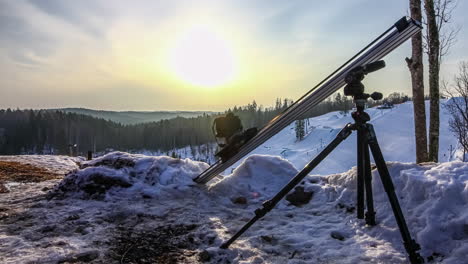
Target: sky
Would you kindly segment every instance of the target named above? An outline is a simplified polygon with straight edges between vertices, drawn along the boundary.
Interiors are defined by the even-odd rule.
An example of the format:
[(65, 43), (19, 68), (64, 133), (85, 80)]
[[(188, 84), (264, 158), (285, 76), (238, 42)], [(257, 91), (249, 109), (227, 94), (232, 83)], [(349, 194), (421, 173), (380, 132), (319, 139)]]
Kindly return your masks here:
[[(272, 106), (276, 98), (298, 98), (408, 12), (408, 0), (381, 1), (369, 0), (339, 0), (319, 1), (313, 0), (283, 1), (279, 0), (263, 1), (244, 0), (216, 1), (202, 0), (196, 1), (180, 0), (166, 1), (82, 0), (78, 1), (54, 0), (0, 0), (0, 108), (48, 108), (79, 107), (110, 110), (203, 110), (220, 111), (236, 105), (245, 105), (255, 100), (259, 105)], [(404, 58), (411, 55), (409, 41), (386, 57), (387, 67), (368, 76), (365, 81), (367, 92), (379, 91), (383, 93), (402, 92), (411, 95), (411, 80)], [(465, 14), (468, 9), (468, 1), (459, 0), (451, 26), (460, 28), (457, 41), (442, 64), (442, 79), (450, 81), (456, 72), (458, 63), (468, 59), (468, 22)]]

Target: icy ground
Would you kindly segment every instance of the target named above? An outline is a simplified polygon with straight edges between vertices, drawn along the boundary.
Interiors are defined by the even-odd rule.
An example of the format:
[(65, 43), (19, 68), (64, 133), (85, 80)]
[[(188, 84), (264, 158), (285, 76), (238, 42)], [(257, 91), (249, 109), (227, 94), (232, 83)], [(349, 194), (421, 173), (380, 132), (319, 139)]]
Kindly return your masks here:
[[(63, 179), (30, 184), (11, 185), (10, 193), (0, 194), (0, 263), (195, 263), (199, 262), (216, 263), (408, 263), (399, 233), (377, 173), (373, 172), (373, 182), (378, 225), (369, 227), (355, 217), (355, 168), (344, 173), (325, 176), (310, 175), (302, 183), (305, 192), (313, 195), (311, 201), (301, 206), (295, 206), (284, 200), (273, 210), (253, 226), (227, 250), (218, 249), (219, 245), (233, 234), (253, 216), (253, 211), (280, 189), (297, 171), (291, 163), (279, 157), (263, 155), (252, 155), (223, 180), (217, 179), (207, 187), (194, 185), (192, 179), (207, 167), (205, 163), (161, 157), (152, 157), (116, 152), (82, 164), (82, 169), (73, 171)], [(411, 232), (422, 248), (421, 254), (433, 263), (467, 263), (468, 249), (468, 164), (456, 161), (439, 164), (416, 165), (408, 163), (390, 162), (389, 167), (401, 205)]]

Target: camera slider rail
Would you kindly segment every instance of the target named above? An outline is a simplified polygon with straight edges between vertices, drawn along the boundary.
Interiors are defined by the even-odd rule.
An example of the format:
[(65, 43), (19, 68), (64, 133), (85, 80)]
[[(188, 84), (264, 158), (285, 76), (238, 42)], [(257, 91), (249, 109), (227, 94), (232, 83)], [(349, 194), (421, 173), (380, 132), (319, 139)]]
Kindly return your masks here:
[(403, 17), (354, 56), (310, 90), (280, 114), (274, 118), (266, 125), (252, 138), (239, 148), (226, 159), (217, 161), (193, 180), (203, 185), (231, 166), (293, 122), (301, 117), (308, 111), (331, 95), (345, 85), (345, 78), (349, 72), (357, 67), (362, 66), (381, 59), (416, 34), (420, 32), (421, 28), (421, 23), (412, 19), (407, 17)]

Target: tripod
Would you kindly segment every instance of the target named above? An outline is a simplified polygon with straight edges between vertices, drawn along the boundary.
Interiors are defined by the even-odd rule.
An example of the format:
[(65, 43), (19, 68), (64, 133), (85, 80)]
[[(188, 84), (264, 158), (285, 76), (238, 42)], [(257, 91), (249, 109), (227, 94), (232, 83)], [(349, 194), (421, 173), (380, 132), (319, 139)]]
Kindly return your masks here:
[[(364, 79), (364, 75), (382, 68), (386, 65), (383, 61), (378, 61), (364, 66), (360, 66), (350, 71), (347, 76), (346, 81), (347, 85), (344, 90), (346, 95), (352, 96), (357, 109), (352, 114), (355, 123), (348, 123), (326, 147), (296, 175), (271, 199), (264, 202), (261, 208), (255, 210), (255, 216), (248, 222), (231, 238), (220, 246), (220, 248), (226, 249), (253, 224), (264, 216), (271, 210), (324, 159), (343, 141), (353, 132), (357, 130), (357, 218), (361, 219), (365, 218), (366, 224), (372, 226), (376, 224), (375, 219), (375, 212), (373, 204), (372, 185), (372, 178), (369, 148), (374, 158), (384, 189), (387, 194), (394, 215), (401, 234), (408, 257), (411, 263), (424, 263), (424, 260), (417, 251), (421, 248), (412, 238), (410, 234), (395, 192), (393, 183), (381, 151), (373, 126), (366, 122), (370, 121), (370, 116), (364, 111), (367, 100), (370, 97), (376, 100), (382, 99), (382, 94), (378, 93), (368, 94), (364, 93), (364, 85), (360, 82)], [(367, 211), (364, 215), (364, 198), (366, 198), (366, 203)]]

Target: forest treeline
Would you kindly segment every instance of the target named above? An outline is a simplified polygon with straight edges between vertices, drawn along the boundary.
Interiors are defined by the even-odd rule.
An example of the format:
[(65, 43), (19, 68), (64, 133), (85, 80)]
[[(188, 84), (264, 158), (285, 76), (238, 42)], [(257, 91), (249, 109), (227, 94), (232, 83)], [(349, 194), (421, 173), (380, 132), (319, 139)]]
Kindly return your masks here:
[[(54, 110), (0, 110), (0, 155), (27, 154), (69, 154), (71, 145), (76, 145), (77, 154), (83, 154), (90, 150), (100, 152), (110, 149), (128, 151), (146, 150), (167, 152), (171, 150), (188, 146), (197, 146), (215, 141), (211, 129), (214, 118), (221, 114), (204, 114), (197, 117), (186, 118), (180, 117), (153, 122), (131, 125), (125, 125), (106, 120), (85, 115)], [(245, 106), (236, 106), (224, 112), (231, 111), (241, 118), (244, 128), (255, 127), (261, 128), (270, 120), (290, 106), (293, 102), (288, 99), (277, 99), (273, 107), (265, 107), (257, 105), (255, 101)], [(321, 103), (305, 114), (303, 118), (313, 117), (333, 111), (348, 112), (352, 107), (352, 99), (338, 94)], [(395, 103), (400, 103), (410, 98), (401, 94), (394, 93), (386, 99)], [(368, 105), (372, 106), (380, 103), (370, 101)]]

